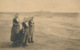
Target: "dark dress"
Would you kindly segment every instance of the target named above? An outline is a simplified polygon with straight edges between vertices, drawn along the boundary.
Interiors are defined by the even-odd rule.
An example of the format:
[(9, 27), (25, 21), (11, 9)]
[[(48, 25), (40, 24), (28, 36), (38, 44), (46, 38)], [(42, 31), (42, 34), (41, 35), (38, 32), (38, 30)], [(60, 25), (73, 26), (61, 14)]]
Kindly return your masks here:
[(19, 33), (20, 29), (19, 22), (15, 19), (13, 19), (13, 25), (11, 31), (11, 41), (16, 42), (17, 38), (17, 36)]
[(20, 38), (20, 42), (25, 43), (29, 42), (28, 41), (28, 38), (29, 28), (23, 21), (22, 25), (23, 29), (22, 28), (19, 34)]

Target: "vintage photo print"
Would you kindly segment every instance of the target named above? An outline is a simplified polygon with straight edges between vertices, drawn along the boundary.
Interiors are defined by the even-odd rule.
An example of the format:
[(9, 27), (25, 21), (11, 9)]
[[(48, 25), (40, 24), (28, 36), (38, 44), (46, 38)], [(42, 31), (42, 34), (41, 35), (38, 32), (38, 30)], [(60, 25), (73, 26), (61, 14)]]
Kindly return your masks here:
[(80, 50), (80, 0), (0, 0), (0, 50)]

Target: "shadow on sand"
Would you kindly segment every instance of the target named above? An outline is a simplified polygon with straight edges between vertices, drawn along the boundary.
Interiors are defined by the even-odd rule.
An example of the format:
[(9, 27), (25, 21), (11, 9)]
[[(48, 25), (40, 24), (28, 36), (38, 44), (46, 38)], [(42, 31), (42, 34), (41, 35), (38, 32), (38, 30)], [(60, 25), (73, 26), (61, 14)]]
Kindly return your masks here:
[(7, 42), (3, 42), (1, 43), (0, 44), (0, 48), (16, 48), (11, 44), (13, 43)]

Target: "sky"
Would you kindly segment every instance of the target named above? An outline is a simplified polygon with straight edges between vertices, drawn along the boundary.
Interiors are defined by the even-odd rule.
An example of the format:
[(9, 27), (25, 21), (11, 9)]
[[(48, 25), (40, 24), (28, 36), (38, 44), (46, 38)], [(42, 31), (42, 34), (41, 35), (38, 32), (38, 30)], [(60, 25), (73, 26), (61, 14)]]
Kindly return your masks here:
[(57, 12), (80, 12), (80, 0), (0, 0), (0, 12), (30, 12), (43, 11)]

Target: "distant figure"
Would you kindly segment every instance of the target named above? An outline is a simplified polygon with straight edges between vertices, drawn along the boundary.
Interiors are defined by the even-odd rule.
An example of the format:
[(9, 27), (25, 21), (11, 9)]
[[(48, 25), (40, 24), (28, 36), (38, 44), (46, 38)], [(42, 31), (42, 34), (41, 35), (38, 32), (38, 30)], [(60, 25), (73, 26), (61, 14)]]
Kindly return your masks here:
[(34, 42), (33, 38), (34, 30), (34, 23), (33, 18), (32, 16), (28, 23), (29, 25), (29, 36), (28, 41), (29, 43), (33, 43)]
[(19, 20), (18, 19), (18, 15), (16, 14), (15, 18), (13, 20), (13, 25), (11, 31), (11, 40), (13, 43), (13, 45), (16, 45), (17, 43), (17, 37), (19, 33), (20, 29)]
[(27, 20), (23, 22), (22, 25), (22, 34), (23, 32), (22, 41), (21, 39), (23, 46), (28, 46), (28, 37), (29, 31), (28, 20)]

